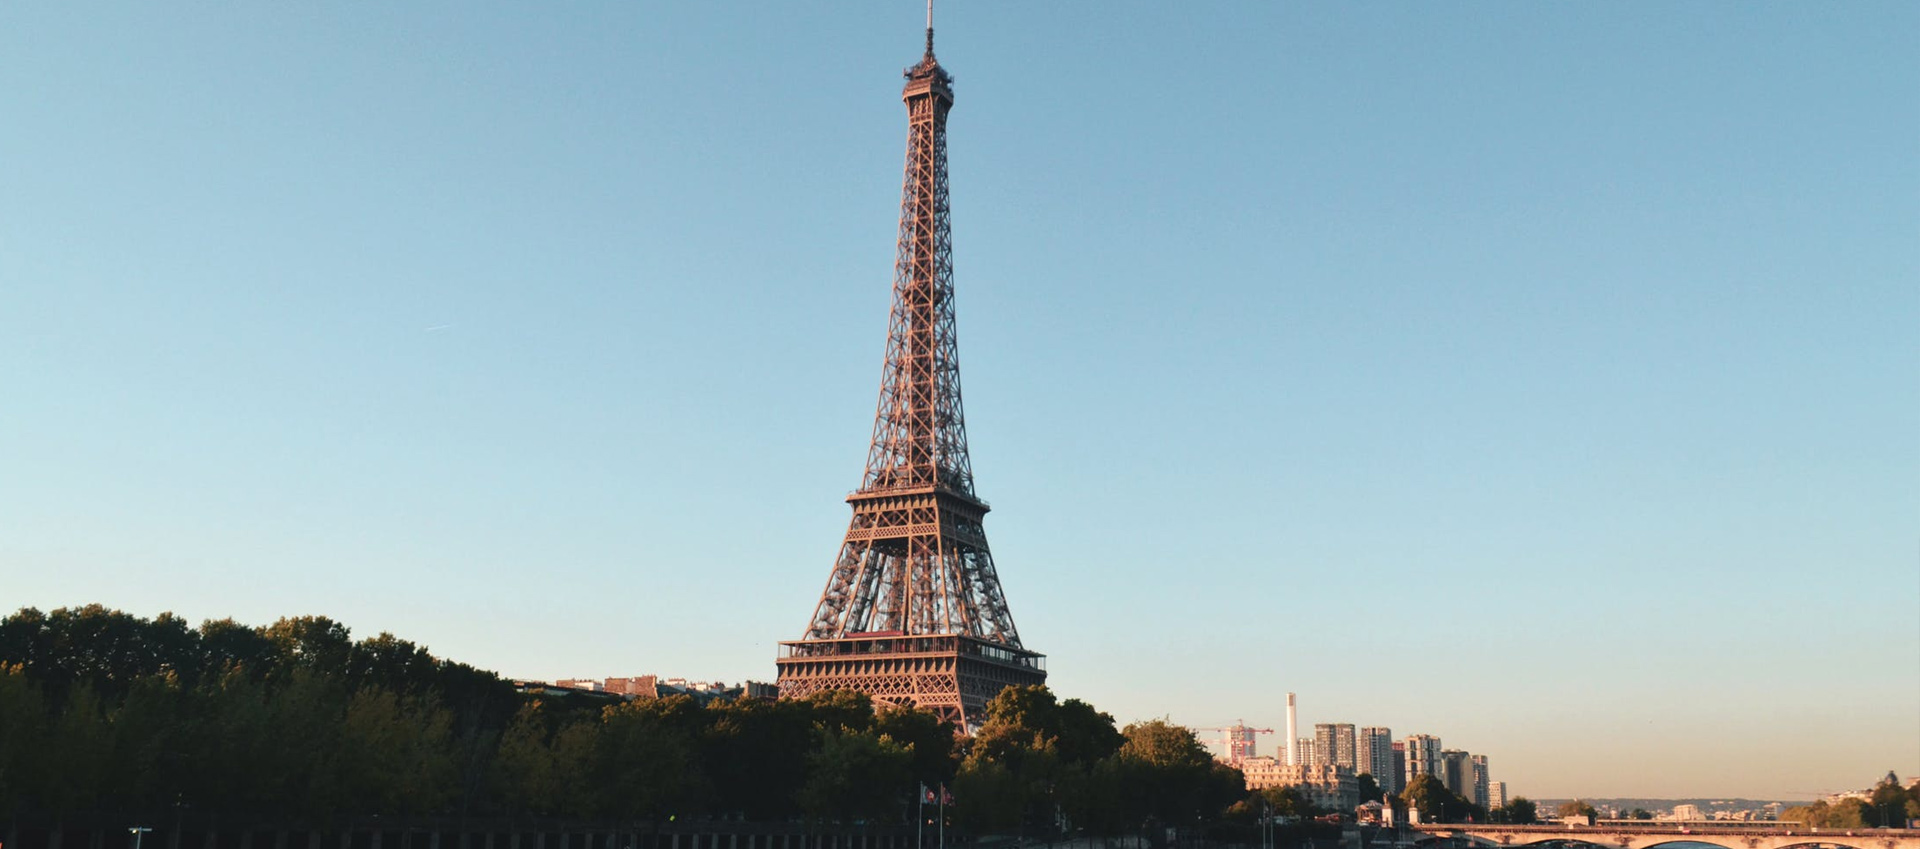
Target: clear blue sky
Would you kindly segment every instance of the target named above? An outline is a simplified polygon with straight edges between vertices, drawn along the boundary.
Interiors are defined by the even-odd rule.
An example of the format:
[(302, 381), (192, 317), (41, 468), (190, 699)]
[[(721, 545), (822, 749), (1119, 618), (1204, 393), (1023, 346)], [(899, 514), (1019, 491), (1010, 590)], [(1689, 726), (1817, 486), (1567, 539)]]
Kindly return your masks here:
[[(1051, 657), (1054, 687), (1130, 719), (1281, 724), (1285, 691), (1300, 693), (1303, 720), (1383, 725), (1490, 755), (1493, 775), (1524, 795), (1805, 795), (1920, 770), (1920, 14), (1916, 3), (948, 3), (938, 11), (939, 57), (957, 76), (951, 139), (960, 332), (974, 460), (996, 555), (1022, 635)], [(6, 4), (0, 26), (0, 608), (85, 604), (258, 622), (316, 612), (517, 677), (665, 675), (771, 679), (774, 642), (798, 636), (825, 580), (859, 476), (880, 369), (904, 133), (899, 72), (920, 53), (920, 3), (849, 3)]]

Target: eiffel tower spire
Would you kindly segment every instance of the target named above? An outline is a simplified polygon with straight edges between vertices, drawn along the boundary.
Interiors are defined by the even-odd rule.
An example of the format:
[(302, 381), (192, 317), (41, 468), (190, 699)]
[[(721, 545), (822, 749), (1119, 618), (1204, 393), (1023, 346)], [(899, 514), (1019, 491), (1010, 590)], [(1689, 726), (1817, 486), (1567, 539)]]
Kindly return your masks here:
[(908, 138), (885, 364), (868, 457), (860, 488), (846, 498), (854, 513), (825, 588), (801, 640), (783, 643), (779, 662), (781, 695), (794, 696), (829, 689), (861, 689), (880, 702), (919, 704), (963, 725), (976, 721), (985, 701), (1004, 686), (1044, 682), (1044, 657), (1024, 648), (1002, 592), (981, 522), (990, 507), (976, 496), (965, 431), (954, 316), (951, 231), (945, 123), (953, 103), (952, 77), (934, 58), (930, 2), (926, 53), (905, 71)]
[(972, 496), (973, 486), (961, 402), (954, 322), (950, 216), (945, 127), (953, 99), (950, 76), (934, 58), (929, 26), (928, 49), (921, 61), (907, 70), (903, 99), (908, 107), (909, 127), (886, 362), (863, 489), (883, 489), (940, 484)]

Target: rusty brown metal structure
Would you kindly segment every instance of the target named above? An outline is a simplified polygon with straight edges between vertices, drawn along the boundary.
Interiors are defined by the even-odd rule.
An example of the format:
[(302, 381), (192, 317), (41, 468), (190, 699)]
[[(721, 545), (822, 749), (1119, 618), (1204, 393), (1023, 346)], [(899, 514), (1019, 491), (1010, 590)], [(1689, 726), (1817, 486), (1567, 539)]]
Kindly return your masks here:
[(886, 359), (869, 453), (860, 488), (847, 497), (854, 513), (825, 589), (801, 640), (780, 643), (778, 686), (782, 698), (835, 689), (861, 690), (879, 703), (917, 705), (969, 729), (979, 723), (986, 701), (1005, 687), (1045, 682), (1044, 656), (1023, 648), (996, 573), (981, 521), (990, 506), (975, 494), (963, 416), (954, 320), (946, 135), (946, 120), (953, 102), (952, 77), (935, 60), (930, 19), (924, 57), (904, 73), (909, 129)]

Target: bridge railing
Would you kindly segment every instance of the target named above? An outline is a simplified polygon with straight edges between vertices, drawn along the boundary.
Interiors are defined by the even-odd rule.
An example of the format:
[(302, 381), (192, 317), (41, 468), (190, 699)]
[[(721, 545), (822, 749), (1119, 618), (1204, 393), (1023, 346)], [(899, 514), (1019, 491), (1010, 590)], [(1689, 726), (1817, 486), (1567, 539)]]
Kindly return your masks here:
[(1624, 829), (1639, 828), (1669, 829), (1674, 828), (1723, 828), (1739, 830), (1756, 829), (1777, 829), (1788, 830), (1805, 828), (1804, 824), (1797, 821), (1767, 820), (1651, 820), (1629, 819), (1596, 819), (1594, 827), (1620, 828)]

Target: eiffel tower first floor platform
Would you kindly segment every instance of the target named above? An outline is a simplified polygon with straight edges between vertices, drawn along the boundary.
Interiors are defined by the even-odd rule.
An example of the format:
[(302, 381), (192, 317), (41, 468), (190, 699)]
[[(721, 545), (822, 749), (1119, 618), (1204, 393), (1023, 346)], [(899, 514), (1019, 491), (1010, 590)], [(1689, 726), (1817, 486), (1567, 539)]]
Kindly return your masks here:
[(894, 632), (878, 632), (839, 638), (781, 642), (777, 663), (779, 696), (792, 699), (828, 690), (845, 689), (868, 694), (876, 704), (912, 705), (934, 713), (969, 734), (985, 720), (985, 703), (1007, 687), (1045, 684), (1045, 655), (959, 634), (907, 636)]

